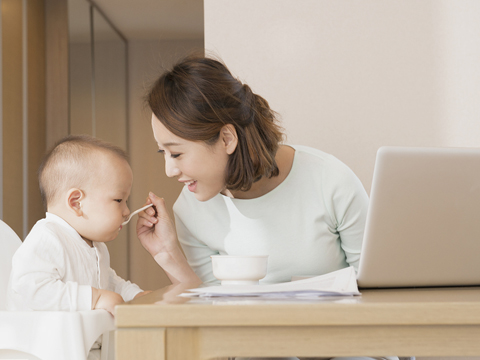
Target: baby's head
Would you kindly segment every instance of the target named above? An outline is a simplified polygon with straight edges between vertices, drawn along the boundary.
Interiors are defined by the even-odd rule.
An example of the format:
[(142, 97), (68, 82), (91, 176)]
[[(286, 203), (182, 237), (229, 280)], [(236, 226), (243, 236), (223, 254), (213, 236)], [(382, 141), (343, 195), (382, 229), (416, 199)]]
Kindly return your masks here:
[(39, 182), (42, 199), (48, 212), (52, 213), (64, 219), (77, 231), (88, 244), (92, 245), (91, 241), (105, 242), (112, 240), (117, 236), (123, 222), (130, 212), (126, 204), (127, 198), (129, 197), (133, 179), (132, 171), (128, 163), (126, 154), (122, 149), (93, 137), (82, 135), (80, 136), (69, 136), (61, 140), (51, 151), (47, 153), (39, 169)]

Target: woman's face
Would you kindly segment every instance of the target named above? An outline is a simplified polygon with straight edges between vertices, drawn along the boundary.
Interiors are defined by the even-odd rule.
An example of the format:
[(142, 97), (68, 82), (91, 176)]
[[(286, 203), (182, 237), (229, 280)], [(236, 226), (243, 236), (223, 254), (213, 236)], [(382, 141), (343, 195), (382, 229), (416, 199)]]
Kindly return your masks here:
[(168, 177), (176, 177), (178, 181), (186, 185), (189, 191), (193, 192), (197, 200), (204, 201), (211, 199), (225, 189), (225, 174), (231, 146), (221, 133), (218, 141), (212, 145), (208, 145), (201, 141), (190, 141), (179, 137), (170, 132), (153, 114), (152, 117), (152, 126), (155, 139), (158, 145), (159, 152), (163, 153), (165, 158), (165, 172)]

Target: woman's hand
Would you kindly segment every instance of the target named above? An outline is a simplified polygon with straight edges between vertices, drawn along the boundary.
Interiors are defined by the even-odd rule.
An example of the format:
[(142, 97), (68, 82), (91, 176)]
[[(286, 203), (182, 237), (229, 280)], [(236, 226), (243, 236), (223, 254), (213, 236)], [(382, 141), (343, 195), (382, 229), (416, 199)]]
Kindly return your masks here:
[(139, 214), (136, 227), (137, 231), (137, 236), (144, 247), (154, 258), (158, 253), (170, 252), (178, 246), (175, 228), (166, 208), (164, 199), (158, 197), (154, 194), (150, 192), (145, 205), (153, 203), (154, 206), (147, 209)]
[(151, 207), (140, 213), (137, 223), (137, 235), (145, 249), (153, 256), (155, 260), (163, 269), (173, 284), (180, 283), (196, 283), (201, 281), (189, 265), (178, 244), (174, 225), (166, 209), (164, 199), (157, 197), (154, 193), (149, 193), (146, 204), (154, 203), (154, 207)]

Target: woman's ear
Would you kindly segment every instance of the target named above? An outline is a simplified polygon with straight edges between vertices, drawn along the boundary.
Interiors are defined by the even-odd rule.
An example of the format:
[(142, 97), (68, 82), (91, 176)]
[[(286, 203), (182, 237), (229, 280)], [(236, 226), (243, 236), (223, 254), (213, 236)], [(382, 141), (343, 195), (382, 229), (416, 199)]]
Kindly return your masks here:
[(82, 216), (83, 212), (82, 208), (81, 201), (85, 197), (83, 191), (76, 188), (73, 188), (68, 191), (67, 196), (67, 205), (68, 209), (72, 210), (78, 216)]
[(238, 144), (238, 138), (237, 133), (235, 128), (232, 124), (228, 124), (223, 126), (220, 132), (221, 138), (225, 147), (227, 154), (230, 155), (234, 152)]

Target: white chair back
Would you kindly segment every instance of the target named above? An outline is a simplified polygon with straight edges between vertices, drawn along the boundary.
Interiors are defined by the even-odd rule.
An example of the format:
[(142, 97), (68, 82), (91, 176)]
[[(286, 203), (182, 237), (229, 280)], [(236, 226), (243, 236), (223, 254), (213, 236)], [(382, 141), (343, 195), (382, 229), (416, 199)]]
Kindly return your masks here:
[(10, 228), (7, 224), (0, 220), (0, 291), (0, 311), (6, 309), (6, 291), (8, 284), (11, 271), (12, 262), (12, 258), (17, 249), (19, 248), (22, 243), (21, 239), (17, 235), (14, 230)]
[(6, 311), (6, 296), (12, 264), (12, 257), (23, 242), (9, 226), (0, 220), (0, 359), (57, 360), (83, 360), (88, 356), (89, 350), (100, 335), (104, 334), (104, 339), (100, 356), (102, 359), (114, 359), (113, 336), (108, 336), (115, 328), (113, 317), (104, 310), (94, 310), (73, 312), (63, 311), (24, 311), (12, 312)]

